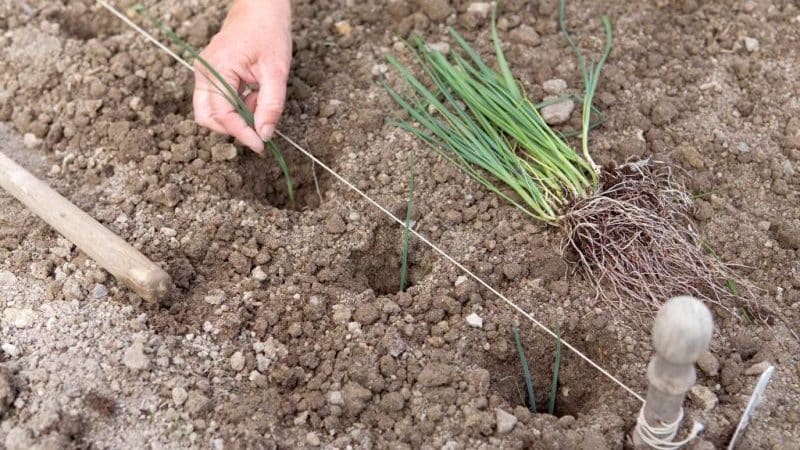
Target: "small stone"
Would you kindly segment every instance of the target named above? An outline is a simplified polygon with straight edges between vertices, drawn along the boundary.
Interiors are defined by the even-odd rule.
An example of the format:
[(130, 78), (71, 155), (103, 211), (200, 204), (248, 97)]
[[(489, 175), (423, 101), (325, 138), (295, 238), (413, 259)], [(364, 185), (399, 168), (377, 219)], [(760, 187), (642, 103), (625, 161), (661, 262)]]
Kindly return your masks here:
[(204, 298), (204, 302), (211, 305), (216, 306), (222, 304), (225, 300), (225, 294), (223, 290), (217, 289), (211, 289), (208, 293)]
[(718, 399), (716, 395), (711, 390), (704, 386), (700, 385), (694, 385), (689, 392), (689, 398), (704, 411), (710, 411), (717, 405)]
[(257, 386), (263, 386), (267, 379), (266, 376), (261, 373), (257, 370), (252, 370), (247, 378)]
[(230, 359), (230, 364), (232, 371), (239, 372), (244, 369), (245, 363), (245, 359), (241, 351), (238, 351), (233, 353)]
[(355, 321), (356, 321), (362, 325), (370, 325), (378, 321), (381, 317), (381, 311), (375, 304), (371, 303), (367, 303), (362, 305), (357, 308), (353, 317)]
[(335, 323), (345, 324), (349, 322), (352, 316), (352, 309), (350, 306), (342, 304), (337, 304), (332, 306), (333, 313), (332, 318)]
[(175, 144), (171, 146), (172, 160), (178, 162), (182, 162), (187, 163), (192, 161), (197, 158), (197, 145), (194, 139), (188, 139), (180, 143)]
[(106, 286), (102, 284), (96, 284), (93, 289), (91, 294), (93, 298), (98, 299), (102, 299), (106, 298), (108, 294), (108, 290)]
[(429, 44), (429, 48), (434, 51), (436, 51), (444, 55), (448, 55), (450, 52), (450, 47), (449, 43), (445, 42), (436, 42), (438, 43)]
[(31, 133), (25, 133), (23, 137), (23, 142), (24, 146), (28, 149), (32, 149), (36, 148), (40, 146), (43, 141)]
[(352, 27), (349, 22), (345, 20), (341, 20), (334, 23), (334, 27), (337, 33), (342, 37), (347, 38), (352, 35)]
[(376, 77), (384, 74), (388, 72), (389, 68), (388, 65), (384, 64), (376, 64), (372, 67), (371, 72), (371, 74)]
[(321, 441), (319, 437), (316, 432), (308, 432), (305, 439), (308, 445), (313, 447), (317, 447), (321, 445)]
[[(16, 345), (9, 343), (3, 343), (0, 347), (4, 353), (5, 353), (11, 357), (15, 357), (19, 356), (20, 352), (18, 347)], [(2, 380), (0, 380), (0, 383), (2, 383)], [(0, 397), (2, 397), (2, 394), (0, 394)], [(0, 387), (0, 391), (2, 390)]]
[(380, 404), (382, 409), (386, 412), (397, 412), (402, 410), (404, 406), (405, 402), (403, 395), (399, 392), (390, 392), (382, 396)]
[(343, 234), (346, 230), (346, 225), (344, 221), (338, 213), (333, 213), (329, 215), (324, 224), (323, 228), (326, 233), (335, 234)]
[(541, 85), (546, 93), (554, 95), (559, 95), (565, 93), (567, 88), (567, 84), (565, 80), (561, 79), (551, 79), (546, 81)]
[(540, 38), (538, 34), (535, 29), (527, 25), (523, 25), (518, 27), (511, 31), (509, 35), (509, 39), (512, 43), (524, 45), (529, 46), (534, 46), (540, 43)]
[(518, 420), (514, 415), (507, 412), (499, 408), (495, 408), (495, 415), (497, 431), (497, 434), (507, 434), (513, 429), (516, 424)]
[(344, 388), (342, 392), (345, 411), (352, 417), (356, 416), (366, 407), (366, 403), (372, 398), (372, 392), (355, 382), (349, 382)]
[(418, 383), (425, 387), (433, 387), (445, 385), (449, 383), (455, 375), (455, 368), (449, 365), (440, 363), (428, 363), (423, 369), (418, 376)]
[(518, 263), (510, 263), (503, 265), (502, 270), (504, 275), (510, 280), (515, 280), (521, 276), (523, 272), (523, 267)]
[(170, 207), (174, 207), (180, 202), (181, 198), (181, 191), (180, 187), (173, 183), (168, 183), (161, 188), (156, 195), (156, 200), (165, 206)]
[(436, 21), (442, 20), (448, 17), (453, 11), (447, 0), (418, 0), (418, 3), (424, 14), (430, 19)]
[(37, 261), (30, 264), (30, 272), (36, 279), (43, 280), (47, 279), (50, 275), (53, 269), (53, 263), (49, 261)]
[(546, 123), (553, 125), (563, 124), (569, 120), (575, 106), (573, 100), (569, 99), (565, 99), (560, 102), (548, 105), (541, 109), (541, 114)]
[(396, 358), (403, 354), (407, 350), (407, 345), (400, 335), (396, 333), (386, 333), (383, 339), (383, 343), (386, 348), (389, 355)]
[(150, 364), (149, 358), (145, 355), (143, 343), (139, 341), (135, 341), (123, 354), (123, 362), (125, 366), (134, 371), (147, 370)]
[(328, 402), (332, 405), (336, 405), (340, 406), (344, 404), (343, 396), (341, 391), (331, 391), (328, 395)]
[(304, 411), (299, 414), (294, 418), (293, 422), (295, 426), (300, 426), (304, 425), (307, 421), (310, 414), (309, 411)]
[(186, 137), (195, 135), (197, 132), (197, 125), (195, 121), (189, 120), (183, 120), (175, 126), (175, 131), (180, 135)]
[(4, 309), (3, 315), (4, 321), (18, 329), (22, 329), (30, 327), (33, 323), (37, 315), (35, 311), (29, 308), (18, 308), (10, 307)]
[(760, 44), (758, 40), (754, 38), (750, 37), (744, 37), (744, 42), (746, 50), (750, 52), (754, 52), (758, 50), (760, 46)]
[(751, 376), (755, 376), (760, 375), (772, 365), (769, 361), (762, 361), (751, 366), (744, 371), (745, 375)]
[(74, 276), (66, 280), (62, 288), (62, 293), (66, 300), (80, 300), (84, 295), (84, 293), (79, 280), (77, 280)]
[(772, 224), (768, 221), (759, 221), (757, 225), (757, 228), (761, 231), (767, 231), (770, 229), (771, 225)]
[(320, 107), (319, 116), (329, 118), (336, 114), (341, 103), (341, 101), (337, 100), (331, 100), (326, 103)]
[(466, 321), (468, 325), (474, 328), (479, 328), (479, 329), (483, 327), (483, 320), (478, 314), (474, 313), (472, 313), (466, 317)]
[(188, 394), (186, 390), (182, 387), (177, 386), (172, 389), (171, 393), (174, 404), (179, 407), (184, 404), (187, 398)]
[(704, 167), (704, 162), (702, 156), (698, 150), (694, 146), (688, 145), (682, 145), (680, 149), (682, 159), (693, 168), (700, 169)]
[(487, 18), (489, 16), (492, 7), (490, 3), (486, 2), (474, 2), (469, 5), (467, 12), (473, 14), (479, 17), (483, 18)]
[(674, 118), (678, 116), (678, 111), (671, 101), (665, 100), (661, 100), (652, 108), (651, 115), (651, 120), (654, 126), (662, 126), (671, 122)]
[(789, 193), (789, 186), (785, 179), (778, 179), (773, 182), (772, 186), (772, 190), (774, 194), (781, 195), (785, 195)]
[(739, 142), (736, 146), (734, 150), (736, 152), (743, 155), (748, 154), (752, 151), (749, 144), (745, 142)]
[(268, 276), (264, 271), (262, 267), (260, 266), (256, 266), (253, 270), (251, 275), (255, 280), (263, 282), (263, 281), (267, 280)]
[(185, 409), (190, 416), (195, 417), (205, 413), (211, 408), (211, 400), (201, 392), (193, 389), (187, 396), (185, 404)]
[(788, 250), (789, 249), (800, 250), (800, 228), (787, 221), (786, 221), (776, 224), (775, 229), (776, 239), (781, 247)]
[(238, 151), (235, 145), (229, 143), (214, 145), (211, 150), (212, 156), (212, 160), (218, 162), (225, 161), (229, 161), (235, 159), (238, 153)]
[(783, 145), (788, 149), (800, 149), (800, 118), (796, 117), (791, 117), (788, 121), (785, 127), (784, 134), (784, 141)]
[(256, 367), (260, 373), (266, 373), (269, 369), (272, 363), (272, 359), (271, 359), (264, 355), (258, 354), (260, 355), (256, 355)]
[(718, 360), (711, 352), (707, 351), (701, 355), (697, 361), (698, 367), (708, 376), (717, 376), (719, 372), (720, 365)]
[(136, 96), (134, 96), (129, 99), (128, 106), (134, 111), (140, 111), (142, 107), (143, 101), (140, 97)]

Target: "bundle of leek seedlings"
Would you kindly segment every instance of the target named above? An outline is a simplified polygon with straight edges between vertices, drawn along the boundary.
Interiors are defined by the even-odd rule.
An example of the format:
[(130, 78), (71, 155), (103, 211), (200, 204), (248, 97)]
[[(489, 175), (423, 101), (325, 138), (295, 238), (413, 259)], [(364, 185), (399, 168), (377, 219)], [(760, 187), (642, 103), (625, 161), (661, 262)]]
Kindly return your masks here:
[[(599, 61), (588, 62), (564, 26), (564, 0), (560, 5), (560, 24), (564, 35), (577, 56), (584, 83), (580, 153), (573, 149), (561, 134), (549, 126), (513, 76), (503, 51), (496, 27), (496, 10), (493, 15), (491, 29), (497, 69), (490, 67), (459, 33), (450, 28), (450, 36), (457, 46), (448, 56), (428, 46), (420, 37), (413, 37), (408, 46), (415, 59), (408, 67), (390, 55), (387, 59), (407, 87), (399, 88), (385, 87), (391, 97), (408, 114), (409, 119), (392, 123), (422, 140), (465, 173), (533, 218), (563, 229), (562, 255), (593, 284), (598, 295), (616, 306), (630, 298), (624, 309), (628, 312), (652, 314), (662, 302), (675, 295), (691, 294), (717, 304), (735, 314), (740, 306), (749, 307), (751, 295), (741, 293), (752, 285), (737, 280), (739, 291), (727, 288), (736, 277), (728, 267), (705, 251), (689, 217), (692, 205), (691, 198), (672, 178), (668, 166), (648, 160), (629, 162), (616, 166), (598, 167), (589, 153), (588, 136), (591, 127), (592, 103), (603, 66), (611, 50), (611, 24), (604, 16), (605, 44)], [(421, 68), (420, 77), (410, 67)]]

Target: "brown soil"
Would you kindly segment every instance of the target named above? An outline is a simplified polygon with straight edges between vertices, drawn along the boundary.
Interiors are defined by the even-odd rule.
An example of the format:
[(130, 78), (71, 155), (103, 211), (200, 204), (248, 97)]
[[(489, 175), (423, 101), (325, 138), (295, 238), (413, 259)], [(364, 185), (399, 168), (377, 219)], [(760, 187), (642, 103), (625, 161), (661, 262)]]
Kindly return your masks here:
[[(231, 162), (214, 157), (231, 141), (198, 128), (191, 119), (191, 75), (87, 0), (48, 2), (0, 2), (0, 118), (17, 131), (0, 130), (0, 147), (168, 270), (181, 290), (169, 307), (144, 304), (5, 194), (0, 195), (0, 280), (3, 326), (2, 376), (14, 387), (8, 407), (0, 407), (0, 440), (9, 448), (44, 446), (286, 448), (309, 446), (399, 448), (621, 448), (641, 403), (571, 353), (563, 353), (556, 416), (528, 413), (511, 328), (519, 323), (534, 375), (537, 405), (546, 405), (555, 343), (419, 243), (412, 247), (411, 289), (398, 293), (401, 229), (286, 144), (279, 142), (296, 176), (298, 207), (288, 208), (282, 174), (272, 162), (241, 149)], [(615, 27), (614, 49), (596, 94), (607, 121), (591, 135), (595, 158), (601, 164), (648, 156), (671, 164), (696, 198), (696, 225), (723, 260), (742, 266), (740, 273), (765, 291), (759, 301), (781, 319), (769, 325), (717, 315), (717, 331), (697, 377), (719, 400), (708, 412), (687, 400), (687, 415), (707, 425), (695, 449), (726, 446), (756, 381), (753, 366), (766, 361), (777, 365), (776, 374), (740, 448), (789, 448), (800, 439), (800, 353), (793, 333), (800, 329), (800, 209), (797, 172), (800, 161), (800, 44), (800, 9), (792, 1), (575, 1), (569, 2), (569, 25), (586, 48), (600, 49), (599, 15), (608, 13)], [(491, 50), (486, 19), (467, 12), (470, 0), (332, 2), (299, 0), (295, 2), (295, 54), (288, 101), (281, 129), (397, 215), (404, 215), (409, 150), (416, 154), (416, 228), (641, 394), (646, 390), (645, 368), (651, 354), (648, 333), (630, 325), (628, 314), (595, 301), (591, 286), (572, 276), (558, 256), (559, 231), (534, 223), (466, 177), (410, 137), (384, 124), (394, 107), (380, 87), (386, 51), (403, 52), (399, 39), (414, 29), (428, 40), (448, 42), (446, 25), (454, 25), (488, 54)], [(543, 81), (561, 77), (574, 93), (582, 88), (573, 55), (557, 31), (557, 1), (503, 1), (499, 24), (512, 68), (534, 100), (544, 97)], [(194, 45), (206, 43), (223, 20), (226, 2), (146, 2)], [(495, 407), (515, 415), (520, 421), (509, 434), (496, 433)], [(25, 151), (18, 136), (28, 133), (42, 142)], [(352, 25), (352, 35), (342, 37), (333, 25), (343, 19)], [(483, 328), (471, 328), (464, 319), (474, 311), (483, 318)], [(535, 45), (516, 43), (531, 37), (525, 26), (536, 30)], [(579, 126), (577, 111), (566, 128)]]

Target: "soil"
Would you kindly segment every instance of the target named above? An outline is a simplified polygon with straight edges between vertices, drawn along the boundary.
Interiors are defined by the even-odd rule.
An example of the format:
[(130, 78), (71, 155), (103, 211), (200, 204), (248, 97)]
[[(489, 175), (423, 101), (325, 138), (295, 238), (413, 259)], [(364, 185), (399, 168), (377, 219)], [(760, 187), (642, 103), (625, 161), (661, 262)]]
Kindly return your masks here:
[[(299, 202), (290, 207), (279, 168), (222, 138), (197, 127), (191, 118), (192, 75), (88, 1), (28, 1), (0, 2), (0, 123), (0, 148), (169, 271), (180, 290), (167, 306), (144, 303), (10, 197), (0, 193), (0, 303), (3, 307), (0, 364), (0, 442), (7, 448), (449, 448), (622, 448), (642, 404), (569, 351), (563, 352), (555, 415), (545, 414), (556, 343), (418, 242), (411, 248), (411, 289), (398, 292), (401, 229), (285, 143), (279, 142), (295, 175)], [(614, 25), (614, 49), (598, 89), (598, 104), (605, 112), (605, 123), (591, 134), (595, 159), (605, 164), (646, 157), (668, 162), (696, 197), (695, 223), (719, 256), (762, 289), (758, 302), (775, 313), (770, 323), (736, 319), (715, 310), (716, 330), (710, 350), (701, 360), (697, 383), (708, 388), (713, 401), (686, 400), (686, 413), (707, 427), (690, 449), (727, 446), (764, 362), (776, 365), (776, 374), (739, 448), (792, 448), (800, 439), (800, 261), (800, 208), (797, 172), (800, 168), (800, 8), (792, 1), (575, 1), (569, 2), (569, 25), (584, 46), (596, 52), (602, 44), (598, 16), (608, 13)], [(466, 177), (409, 136), (384, 123), (394, 109), (378, 81), (398, 82), (383, 64), (386, 52), (405, 54), (400, 40), (413, 30), (433, 42), (449, 42), (446, 26), (453, 25), (491, 54), (488, 22), (469, 1), (297, 1), (294, 6), (295, 56), (282, 130), (400, 217), (405, 213), (409, 152), (415, 152), (415, 227), (639, 393), (646, 391), (646, 365), (652, 353), (647, 330), (632, 325), (627, 311), (596, 300), (589, 283), (570, 274), (558, 254), (560, 231), (533, 222)], [(545, 97), (544, 81), (564, 79), (571, 93), (582, 89), (573, 56), (557, 30), (557, 1), (506, 0), (498, 17), (511, 66), (533, 100)], [(166, 0), (146, 3), (193, 44), (202, 46), (222, 24), (226, 2)], [(512, 331), (518, 323), (533, 373), (538, 412), (528, 413)], [(480, 329), (466, 323), (472, 312), (483, 318)], [(577, 111), (563, 129), (579, 126)], [(518, 421), (508, 432), (509, 413)]]

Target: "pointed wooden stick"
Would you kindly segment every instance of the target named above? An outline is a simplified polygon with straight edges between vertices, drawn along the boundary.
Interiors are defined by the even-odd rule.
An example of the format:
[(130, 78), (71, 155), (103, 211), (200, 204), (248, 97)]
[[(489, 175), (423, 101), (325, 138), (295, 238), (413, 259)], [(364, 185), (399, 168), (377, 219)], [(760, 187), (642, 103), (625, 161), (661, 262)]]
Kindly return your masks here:
[(694, 365), (700, 355), (708, 349), (713, 330), (713, 322), (711, 312), (700, 300), (687, 296), (672, 298), (662, 306), (654, 322), (652, 337), (655, 353), (648, 367), (647, 375), (649, 383), (646, 401), (633, 434), (633, 440), (636, 448), (650, 448), (667, 450), (681, 447), (694, 438), (702, 429), (702, 425), (695, 423), (687, 438), (679, 442), (674, 441), (683, 417), (683, 402), (688, 391), (695, 384), (696, 376)]
[(172, 289), (172, 280), (166, 272), (125, 241), (105, 227), (40, 180), (0, 152), (0, 186), (95, 261), (102, 267), (147, 301), (160, 302), (167, 299)]

